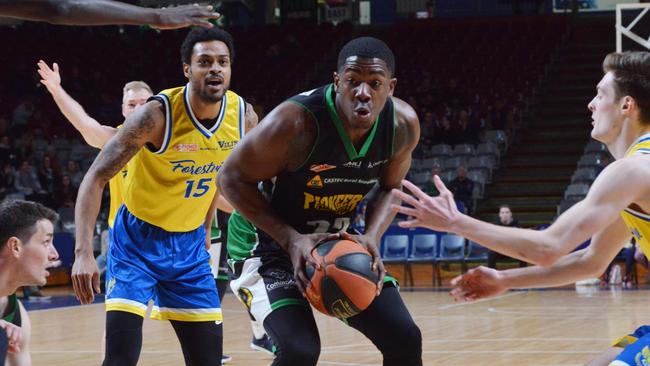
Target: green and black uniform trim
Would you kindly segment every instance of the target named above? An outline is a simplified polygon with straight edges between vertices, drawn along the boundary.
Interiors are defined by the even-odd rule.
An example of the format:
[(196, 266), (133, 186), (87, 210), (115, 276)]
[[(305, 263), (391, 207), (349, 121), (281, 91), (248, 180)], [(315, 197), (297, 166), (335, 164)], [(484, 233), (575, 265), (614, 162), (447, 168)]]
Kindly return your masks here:
[(8, 302), (3, 314), (2, 315), (2, 319), (17, 326), (21, 326), (22, 322), (18, 300), (16, 294), (8, 296)]

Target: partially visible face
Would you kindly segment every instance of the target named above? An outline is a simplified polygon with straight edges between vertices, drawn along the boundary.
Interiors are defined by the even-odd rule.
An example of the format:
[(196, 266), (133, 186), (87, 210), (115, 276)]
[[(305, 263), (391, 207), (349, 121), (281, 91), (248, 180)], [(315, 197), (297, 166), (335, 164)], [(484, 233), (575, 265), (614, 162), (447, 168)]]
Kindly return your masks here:
[(396, 79), (392, 78), (385, 61), (377, 58), (368, 59), (352, 56), (342, 65), (338, 73), (334, 73), (334, 83), (337, 94), (337, 104), (340, 108), (339, 112), (352, 128), (360, 128), (367, 129), (371, 127), (379, 115), (387, 100), (393, 93), (396, 83)]
[(467, 176), (467, 170), (465, 168), (459, 167), (457, 170), (457, 177), (462, 178), (466, 178)]
[(148, 98), (152, 96), (152, 94), (148, 90), (144, 89), (131, 89), (123, 96), (122, 113), (125, 119), (129, 117), (133, 111), (134, 111), (139, 107), (145, 104)]
[(588, 105), (588, 109), (592, 112), (592, 126), (591, 137), (606, 144), (612, 142), (620, 134), (623, 124), (624, 116), (622, 115), (621, 106), (622, 99), (616, 97), (614, 76), (612, 72), (607, 72), (598, 84), (596, 96), (592, 99)]
[(218, 41), (209, 41), (205, 42), (199, 42), (194, 45), (190, 64), (183, 64), (184, 73), (190, 82), (193, 93), (206, 103), (217, 103), (222, 99), (229, 87), (231, 76), (231, 63), (230, 54), (227, 46), (224, 42)]
[(46, 284), (46, 280), (49, 275), (47, 269), (53, 261), (58, 260), (58, 254), (53, 244), (53, 225), (51, 221), (44, 219), (36, 223), (37, 230), (26, 243), (20, 242), (19, 246), (20, 249), (18, 255), (20, 280), (23, 285), (37, 285), (41, 286)]
[(499, 211), (499, 217), (501, 222), (504, 223), (509, 223), (512, 219), (512, 213), (510, 209), (506, 207), (502, 207)]

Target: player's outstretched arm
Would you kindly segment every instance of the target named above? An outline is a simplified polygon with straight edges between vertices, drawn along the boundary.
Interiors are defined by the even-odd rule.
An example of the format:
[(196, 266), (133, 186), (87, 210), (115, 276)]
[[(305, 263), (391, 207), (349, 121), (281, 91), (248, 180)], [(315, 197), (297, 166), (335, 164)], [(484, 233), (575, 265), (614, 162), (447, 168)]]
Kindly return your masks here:
[(100, 208), (102, 191), (107, 182), (148, 142), (156, 146), (161, 146), (164, 134), (165, 118), (161, 103), (157, 101), (151, 101), (137, 109), (131, 114), (122, 127), (100, 152), (86, 174), (79, 188), (75, 209), (75, 228), (76, 240), (75, 253), (76, 257), (72, 270), (72, 279), (75, 293), (82, 304), (87, 304), (92, 302), (94, 298), (94, 291), (99, 293), (99, 273), (94, 259), (92, 245), (93, 231), (98, 213)]
[(595, 235), (588, 247), (561, 257), (556, 263), (549, 267), (536, 266), (499, 271), (481, 266), (453, 279), (451, 285), (455, 287), (450, 293), (457, 301), (471, 301), (496, 296), (510, 289), (550, 287), (570, 284), (582, 279), (597, 277), (601, 275), (629, 238), (629, 231), (622, 219), (619, 218), (604, 230)]
[(221, 15), (213, 11), (213, 6), (187, 5), (163, 9), (146, 8), (110, 0), (32, 0), (28, 1), (0, 0), (0, 16), (29, 20), (49, 22), (53, 24), (70, 25), (110, 25), (114, 24), (135, 25), (149, 25), (161, 29), (173, 29), (191, 26), (213, 27), (207, 20), (217, 18)]
[(650, 170), (647, 166), (647, 157), (630, 157), (612, 163), (594, 182), (586, 198), (572, 207), (564, 213), (546, 230), (541, 231), (500, 226), (480, 221), (458, 212), (455, 206), (452, 193), (446, 188), (440, 179), (436, 176), (436, 185), (441, 195), (431, 198), (410, 182), (405, 181), (404, 185), (413, 193), (412, 197), (396, 189), (392, 192), (412, 207), (402, 206), (393, 206), (398, 211), (415, 219), (399, 223), (403, 227), (412, 227), (421, 226), (441, 231), (452, 232), (479, 243), (494, 251), (535, 264), (550, 266), (561, 257), (618, 219), (620, 212), (635, 201), (645, 199), (650, 196), (650, 186), (633, 183), (650, 181)]
[(400, 203), (399, 199), (390, 193), (392, 189), (401, 189), (401, 182), (405, 177), (411, 165), (412, 153), (418, 143), (420, 134), (419, 121), (416, 113), (411, 106), (397, 98), (393, 98), (396, 112), (397, 124), (396, 128), (393, 154), (381, 171), (379, 179), (379, 189), (370, 196), (366, 212), (366, 225), (364, 235), (356, 236), (352, 238), (366, 246), (373, 257), (373, 270), (379, 271), (378, 295), (382, 288), (385, 271), (379, 250), (379, 244), (382, 236), (396, 215), (391, 206)]
[(104, 145), (118, 130), (114, 127), (103, 125), (88, 115), (80, 104), (75, 100), (65, 91), (61, 85), (61, 79), (59, 71), (59, 67), (57, 63), (53, 63), (52, 69), (42, 59), (38, 63), (38, 72), (42, 79), (39, 81), (45, 86), (52, 96), (59, 109), (70, 123), (80, 132), (84, 139), (90, 146), (101, 149)]

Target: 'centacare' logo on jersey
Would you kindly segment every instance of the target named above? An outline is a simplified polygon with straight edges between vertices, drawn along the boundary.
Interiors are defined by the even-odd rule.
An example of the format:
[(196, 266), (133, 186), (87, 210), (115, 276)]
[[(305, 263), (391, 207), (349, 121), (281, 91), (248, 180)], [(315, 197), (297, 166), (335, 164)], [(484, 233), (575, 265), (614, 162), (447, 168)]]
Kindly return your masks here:
[(355, 210), (357, 205), (363, 199), (363, 195), (359, 194), (343, 194), (327, 196), (317, 196), (304, 192), (305, 201), (304, 202), (304, 209), (314, 209), (324, 211), (330, 211), (340, 215), (347, 214)]
[(198, 175), (215, 173), (219, 170), (220, 166), (215, 164), (212, 161), (208, 164), (202, 165), (197, 166), (195, 161), (190, 159), (186, 160), (179, 160), (169, 162), (173, 165), (172, 172), (179, 172), (185, 174)]

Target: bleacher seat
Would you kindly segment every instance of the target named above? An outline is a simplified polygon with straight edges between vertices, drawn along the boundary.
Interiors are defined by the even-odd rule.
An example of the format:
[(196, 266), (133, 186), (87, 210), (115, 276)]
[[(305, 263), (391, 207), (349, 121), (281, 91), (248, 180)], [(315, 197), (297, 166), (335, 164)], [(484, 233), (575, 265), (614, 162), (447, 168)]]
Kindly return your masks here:
[(405, 284), (408, 285), (409, 276), (413, 285), (412, 265), (415, 264), (430, 263), (432, 266), (432, 281), (435, 286), (435, 266), (437, 254), (438, 236), (434, 234), (417, 234), (413, 236), (412, 245), (412, 249), (407, 261), (408, 275), (406, 277)]
[(448, 233), (441, 237), (440, 254), (436, 261), (436, 276), (438, 281), (438, 285), (441, 285), (440, 263), (461, 263), (461, 271), (463, 274), (466, 270), (465, 257), (465, 238), (452, 233)]

